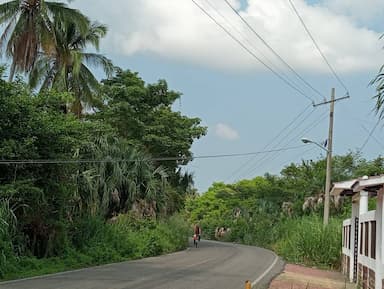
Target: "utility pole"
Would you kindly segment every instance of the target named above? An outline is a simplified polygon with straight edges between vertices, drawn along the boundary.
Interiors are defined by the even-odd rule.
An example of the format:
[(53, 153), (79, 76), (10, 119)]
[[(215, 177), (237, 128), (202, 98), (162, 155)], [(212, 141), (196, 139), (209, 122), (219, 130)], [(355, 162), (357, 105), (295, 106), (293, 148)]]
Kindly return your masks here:
[(328, 134), (327, 147), (326, 174), (325, 192), (324, 205), (324, 211), (323, 222), (324, 226), (328, 225), (329, 221), (330, 194), (331, 181), (332, 161), (333, 137), (334, 112), (334, 106), (335, 102), (344, 99), (349, 98), (349, 95), (335, 99), (335, 88), (332, 88), (331, 93), (331, 100), (323, 102), (324, 103), (315, 104), (314, 107), (330, 103), (329, 132)]
[(324, 205), (324, 217), (323, 222), (324, 226), (328, 225), (329, 221), (329, 215), (330, 197), (331, 175), (332, 150), (333, 134), (334, 112), (335, 94), (335, 90), (336, 89), (332, 88), (331, 93), (330, 113), (329, 124), (329, 129), (327, 147), (327, 151), (326, 174), (325, 194)]

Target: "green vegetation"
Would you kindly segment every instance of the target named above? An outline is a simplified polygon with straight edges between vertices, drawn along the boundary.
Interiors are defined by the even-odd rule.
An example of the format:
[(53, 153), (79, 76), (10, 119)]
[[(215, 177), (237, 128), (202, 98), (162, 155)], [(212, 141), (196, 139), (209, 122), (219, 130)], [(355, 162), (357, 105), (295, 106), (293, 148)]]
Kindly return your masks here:
[[(192, 193), (190, 175), (181, 173), (176, 159), (166, 166), (152, 160), (152, 155), (135, 139), (121, 135), (112, 121), (104, 115), (105, 108), (91, 115), (85, 115), (80, 119), (65, 110), (68, 94), (49, 91), (33, 95), (23, 82), (11, 83), (0, 80), (0, 160), (0, 231), (1, 237), (0, 278), (21, 277), (25, 266), (26, 274), (49, 272), (64, 269), (159, 254), (184, 247), (187, 234), (180, 224), (176, 227), (174, 221), (168, 225), (161, 221), (183, 209), (185, 197)], [(198, 126), (198, 119), (191, 120), (169, 110), (173, 101), (159, 102), (158, 106), (167, 111), (173, 120), (181, 120), (178, 130), (184, 136), (178, 136), (180, 147), (173, 146), (168, 153), (175, 156), (188, 153), (193, 139), (204, 133), (205, 129)], [(106, 225), (106, 221), (124, 217), (127, 213), (134, 216), (139, 224), (141, 219), (156, 219), (156, 225), (147, 224), (145, 231), (139, 226), (122, 224)], [(80, 236), (76, 226), (94, 224), (94, 235)], [(152, 127), (153, 135), (169, 136), (164, 131), (158, 132)], [(152, 125), (149, 121), (141, 120), (142, 129)], [(37, 265), (36, 270), (29, 266), (29, 264), (58, 264), (53, 266)], [(78, 246), (86, 241), (90, 242), (84, 251)], [(125, 92), (126, 102), (129, 102), (130, 92)], [(167, 124), (167, 117), (162, 114), (162, 120)], [(103, 89), (108, 94), (108, 88), (106, 84)], [(87, 228), (81, 228), (80, 232), (84, 231), (88, 232)], [(143, 84), (142, 90), (149, 89)]]
[(284, 220), (279, 226), (280, 234), (279, 238), (274, 246), (274, 248), (279, 255), (284, 257), (290, 262), (299, 263), (314, 266), (337, 268), (339, 267), (341, 250), (341, 228), (342, 220), (339, 218), (332, 218), (327, 227), (324, 228), (322, 219), (318, 216), (305, 216), (301, 218)]
[(183, 249), (187, 246), (188, 227), (181, 217), (175, 216), (169, 219), (160, 221), (139, 219), (133, 217), (129, 215), (122, 215), (114, 224), (106, 224), (102, 218), (96, 217), (90, 217), (79, 220), (71, 229), (67, 243), (60, 257), (43, 258), (41, 259), (31, 256), (22, 256), (16, 259), (7, 260), (7, 266), (0, 266), (2, 279), (10, 279), (52, 273), (60, 271), (134, 259), (163, 254)]
[[(328, 268), (336, 268), (340, 267), (341, 241), (341, 226), (342, 220), (350, 216), (350, 200), (346, 199), (339, 203), (332, 199), (331, 206), (331, 223), (324, 229), (322, 219), (323, 206), (321, 202), (324, 190), (323, 185), (325, 181), (325, 160), (317, 161), (304, 161), (300, 164), (292, 164), (284, 168), (279, 176), (275, 176), (267, 174), (263, 177), (257, 177), (251, 180), (243, 180), (233, 184), (214, 183), (204, 195), (190, 197), (186, 205), (187, 214), (191, 222), (198, 222), (202, 225), (204, 237), (209, 238), (260, 246), (274, 250), (288, 261), (303, 264)], [(333, 174), (335, 182), (365, 175), (376, 175), (384, 172), (384, 159), (380, 157), (369, 162), (356, 154), (350, 153), (344, 156), (335, 156), (333, 162)], [(220, 237), (220, 227), (223, 232)]]
[[(107, 33), (107, 26), (91, 21), (87, 16), (63, 3), (40, 0), (13, 0), (0, 5), (0, 23), (6, 25), (0, 40), (0, 47), (11, 63), (9, 82), (3, 81), (6, 69), (2, 66), (0, 73), (0, 279), (19, 277), (161, 254), (184, 248), (186, 244), (186, 224), (172, 216), (183, 210), (186, 197), (194, 193), (192, 176), (180, 169), (193, 157), (190, 149), (194, 141), (206, 134), (206, 128), (201, 126), (199, 118), (190, 118), (172, 110), (172, 104), (181, 97), (181, 93), (170, 90), (165, 79), (148, 85), (135, 73), (114, 66), (108, 58), (98, 53), (89, 53), (88, 49), (98, 50), (100, 41)], [(107, 79), (98, 82), (91, 70), (93, 66), (104, 70)], [(161, 161), (165, 157), (172, 159)]]
[[(303, 162), (299, 165), (293, 164), (283, 169), (280, 176), (267, 175), (229, 185), (216, 183), (203, 196), (196, 196), (192, 175), (181, 170), (192, 157), (191, 147), (194, 141), (205, 135), (207, 129), (200, 125), (200, 119), (187, 117), (172, 109), (173, 104), (181, 97), (181, 93), (169, 89), (165, 79), (149, 85), (136, 73), (116, 67), (102, 54), (88, 52), (89, 47), (98, 51), (100, 41), (107, 33), (107, 26), (91, 21), (87, 16), (63, 3), (40, 0), (13, 0), (0, 5), (0, 24), (6, 25), (0, 40), (0, 49), (10, 61), (9, 82), (4, 81), (6, 68), (2, 67), (0, 73), (0, 279), (10, 279), (156, 255), (183, 249), (188, 235), (188, 225), (179, 214), (185, 210), (191, 223), (200, 222), (206, 237), (257, 245), (275, 250), (289, 261), (334, 268), (339, 265), (340, 243), (340, 222), (348, 213), (349, 205), (332, 205), (333, 222), (327, 228), (323, 228), (321, 218), (322, 205), (317, 201), (321, 197), (325, 176), (325, 160)], [(371, 162), (351, 153), (345, 156), (335, 157), (333, 163), (333, 180), (338, 181), (364, 175), (384, 173), (384, 159), (380, 157)], [(383, 77), (382, 73), (372, 82), (378, 86), (377, 111), (382, 111), (383, 95)], [(106, 79), (98, 81), (91, 70), (92, 66), (103, 69)], [(303, 208), (303, 204), (310, 195), (317, 200), (309, 203)], [(220, 227), (231, 229), (217, 232)]]

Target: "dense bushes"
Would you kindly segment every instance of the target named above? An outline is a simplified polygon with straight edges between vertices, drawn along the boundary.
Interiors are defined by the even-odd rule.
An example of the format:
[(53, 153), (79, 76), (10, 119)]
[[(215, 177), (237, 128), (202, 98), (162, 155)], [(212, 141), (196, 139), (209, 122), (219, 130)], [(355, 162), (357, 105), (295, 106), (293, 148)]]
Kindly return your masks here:
[[(87, 217), (77, 222), (72, 228), (72, 237), (68, 242), (64, 253), (59, 257), (36, 259), (38, 258), (25, 256), (16, 258), (12, 253), (12, 248), (6, 252), (10, 252), (9, 256), (2, 256), (0, 263), (0, 270), (1, 274), (0, 279), (7, 279), (24, 277), (102, 264), (158, 255), (184, 249), (187, 244), (188, 231), (189, 227), (183, 219), (177, 216), (161, 221), (138, 219), (132, 217), (128, 215), (120, 215), (116, 222), (112, 224), (105, 223), (102, 219), (95, 217)], [(4, 244), (0, 242), (0, 246), (3, 248)], [(9, 246), (10, 242), (5, 244)]]

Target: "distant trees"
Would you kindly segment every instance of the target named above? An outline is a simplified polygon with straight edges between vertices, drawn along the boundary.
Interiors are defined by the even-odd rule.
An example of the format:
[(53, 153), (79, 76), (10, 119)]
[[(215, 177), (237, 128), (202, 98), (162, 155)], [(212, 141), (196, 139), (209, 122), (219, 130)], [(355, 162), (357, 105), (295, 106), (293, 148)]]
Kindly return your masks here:
[[(214, 183), (204, 195), (191, 197), (188, 201), (186, 208), (192, 222), (200, 222), (207, 231), (214, 232), (216, 227), (237, 226), (242, 217), (244, 222), (255, 222), (255, 229), (259, 226), (260, 230), (265, 230), (287, 216), (298, 217), (309, 213), (322, 214), (322, 203), (311, 206), (310, 210), (303, 211), (303, 205), (308, 198), (315, 200), (324, 193), (325, 171), (325, 161), (321, 159), (316, 161), (303, 161), (297, 165), (293, 163), (283, 168), (278, 176), (268, 174), (256, 177), (250, 180), (242, 180), (234, 184)], [(341, 181), (366, 175), (384, 174), (384, 159), (380, 156), (373, 160), (367, 161), (358, 154), (354, 153), (349, 153), (343, 156), (333, 156), (333, 171), (334, 181)], [(333, 207), (333, 214), (343, 214), (344, 207)], [(289, 205), (289, 214), (283, 210)], [(269, 241), (260, 235), (260, 241)], [(257, 232), (252, 232), (258, 237)]]

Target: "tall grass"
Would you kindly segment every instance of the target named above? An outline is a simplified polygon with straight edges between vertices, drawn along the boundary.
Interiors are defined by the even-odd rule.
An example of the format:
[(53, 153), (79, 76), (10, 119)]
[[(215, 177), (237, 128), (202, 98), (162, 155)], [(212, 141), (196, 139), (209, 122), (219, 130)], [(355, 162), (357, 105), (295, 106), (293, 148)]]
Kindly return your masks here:
[(287, 261), (297, 263), (313, 266), (338, 269), (340, 265), (341, 249), (341, 220), (337, 219), (331, 219), (330, 223), (324, 228), (322, 218), (316, 216), (306, 216), (299, 219), (289, 219), (279, 224), (279, 239), (273, 247), (280, 256), (284, 257)]
[(15, 230), (16, 229), (17, 219), (10, 205), (9, 200), (3, 199), (0, 202), (0, 279), (7, 273), (6, 269), (10, 267), (12, 262), (15, 261), (14, 250), (12, 241)]

